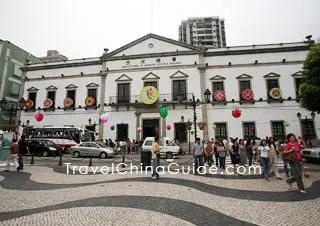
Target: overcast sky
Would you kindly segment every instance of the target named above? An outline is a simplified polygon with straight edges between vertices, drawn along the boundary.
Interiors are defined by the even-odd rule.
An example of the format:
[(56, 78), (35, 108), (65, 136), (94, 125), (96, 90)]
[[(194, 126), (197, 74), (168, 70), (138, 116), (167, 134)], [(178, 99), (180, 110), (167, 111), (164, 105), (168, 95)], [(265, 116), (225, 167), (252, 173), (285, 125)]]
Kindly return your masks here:
[[(25, 0), (0, 0), (0, 19), (1, 23), (0, 34), (0, 39), (8, 40), (37, 56), (45, 56), (48, 49), (55, 49), (70, 58), (94, 57), (102, 55), (104, 47), (113, 50), (151, 32), (163, 36), (178, 40), (178, 27), (181, 22), (189, 17), (212, 16), (218, 16), (225, 19), (227, 46), (281, 42), (302, 41), (306, 35), (312, 34), (315, 39), (320, 38), (320, 0), (153, 0), (153, 8), (150, 0)], [(151, 26), (151, 12), (153, 12), (153, 26)]]

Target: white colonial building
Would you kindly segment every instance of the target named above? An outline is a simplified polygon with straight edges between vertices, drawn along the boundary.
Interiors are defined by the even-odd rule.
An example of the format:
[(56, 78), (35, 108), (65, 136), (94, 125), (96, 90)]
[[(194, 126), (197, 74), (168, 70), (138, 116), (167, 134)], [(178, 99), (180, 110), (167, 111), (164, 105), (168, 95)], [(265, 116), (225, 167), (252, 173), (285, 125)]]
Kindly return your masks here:
[[(290, 132), (315, 138), (320, 137), (320, 116), (311, 117), (311, 113), (299, 107), (297, 92), (301, 79), (302, 64), (310, 47), (307, 42), (244, 46), (213, 49), (204, 49), (152, 34), (149, 34), (112, 52), (105, 52), (101, 57), (72, 60), (61, 62), (29, 65), (23, 69), (25, 77), (23, 98), (30, 100), (35, 104), (29, 109), (21, 113), (21, 122), (29, 120), (31, 126), (74, 126), (94, 130), (100, 139), (140, 139), (157, 134), (161, 136), (176, 137), (183, 142), (188, 140), (186, 129), (188, 119), (193, 123), (195, 114), (197, 123), (202, 122), (205, 126), (200, 129), (197, 124), (197, 136), (206, 139), (212, 138), (217, 139), (225, 137), (259, 137), (274, 136), (279, 138)], [(144, 86), (153, 86), (158, 89), (159, 97), (156, 103), (149, 105), (142, 103), (140, 93)], [(168, 116), (164, 119), (159, 116), (159, 105), (167, 106)], [(99, 115), (108, 112), (109, 118), (106, 124), (99, 124)], [(34, 117), (36, 111), (42, 111), (44, 118), (39, 124)], [(232, 112), (236, 107), (241, 111), (241, 116), (237, 118), (233, 117)], [(44, 105), (44, 101), (49, 98), (54, 104), (47, 109)], [(194, 115), (192, 104), (193, 94), (197, 105)], [(142, 127), (142, 132), (137, 131), (137, 127)], [(296, 116), (301, 113), (301, 120)], [(210, 100), (206, 99), (205, 91)], [(88, 100), (88, 95), (94, 99)], [(194, 132), (194, 125), (190, 130)]]

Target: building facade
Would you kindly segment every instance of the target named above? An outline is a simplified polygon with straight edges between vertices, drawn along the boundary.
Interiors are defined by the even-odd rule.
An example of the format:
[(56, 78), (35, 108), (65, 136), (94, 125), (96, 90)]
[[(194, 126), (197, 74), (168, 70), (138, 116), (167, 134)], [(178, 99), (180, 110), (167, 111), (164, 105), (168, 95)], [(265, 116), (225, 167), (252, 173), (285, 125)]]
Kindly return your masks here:
[(183, 21), (179, 27), (179, 41), (189, 44), (197, 46), (213, 47), (216, 48), (226, 47), (226, 39), (224, 19), (217, 17), (198, 17), (194, 18), (188, 18), (188, 20)]
[(17, 125), (17, 118), (19, 118), (19, 112), (16, 110), (19, 104), (18, 103), (22, 95), (23, 88), (21, 85), (22, 72), (20, 69), (27, 61), (31, 63), (41, 62), (39, 59), (33, 56), (26, 51), (22, 49), (8, 41), (0, 40), (0, 101), (6, 101), (4, 108), (0, 107), (0, 129), (8, 129)]
[[(21, 122), (30, 121), (31, 126), (73, 126), (94, 130), (100, 139), (137, 140), (156, 135), (176, 138), (182, 142), (194, 141), (194, 132), (198, 137), (206, 139), (221, 139), (231, 137), (247, 138), (272, 136), (281, 139), (289, 132), (314, 138), (320, 137), (320, 117), (299, 107), (297, 91), (302, 77), (302, 64), (310, 47), (309, 43), (295, 43), (260, 45), (206, 49), (190, 45), (153, 34), (149, 34), (114, 51), (105, 53), (100, 57), (43, 64), (35, 64), (22, 68), (26, 72), (24, 98), (34, 103), (28, 110), (22, 112)], [(141, 95), (146, 86), (156, 87), (159, 93), (157, 101), (152, 104), (145, 104)], [(44, 114), (44, 119), (39, 123), (33, 117), (38, 110)], [(167, 108), (169, 114), (164, 118), (160, 117), (159, 110), (161, 106)], [(108, 113), (108, 123), (99, 123), (99, 117), (104, 113)], [(53, 100), (49, 108), (46, 104), (47, 98)], [(235, 109), (242, 111), (239, 115)], [(196, 118), (196, 126), (193, 125)], [(301, 115), (300, 119), (296, 116)]]

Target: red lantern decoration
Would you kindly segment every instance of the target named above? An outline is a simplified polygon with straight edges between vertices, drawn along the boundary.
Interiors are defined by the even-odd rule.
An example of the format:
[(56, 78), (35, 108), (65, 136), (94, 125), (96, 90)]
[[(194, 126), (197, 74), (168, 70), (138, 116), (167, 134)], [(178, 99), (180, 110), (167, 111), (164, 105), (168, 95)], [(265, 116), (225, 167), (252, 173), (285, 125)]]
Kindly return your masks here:
[(215, 100), (216, 101), (221, 102), (219, 101), (224, 101), (225, 99), (225, 92), (222, 90), (218, 90), (213, 93), (213, 97)]
[(232, 112), (232, 116), (235, 118), (239, 118), (241, 115), (241, 110), (240, 110), (237, 108), (235, 108)]
[(169, 125), (167, 125), (167, 130), (171, 130), (171, 126)]
[(42, 121), (44, 116), (43, 115), (43, 114), (39, 112), (35, 114), (35, 117), (36, 121), (40, 122), (41, 121)]
[(244, 100), (248, 101), (252, 100), (254, 95), (252, 90), (250, 89), (244, 89), (241, 94), (241, 96)]
[(26, 100), (25, 103), (25, 107), (27, 110), (31, 108), (33, 105), (33, 101), (29, 100)]

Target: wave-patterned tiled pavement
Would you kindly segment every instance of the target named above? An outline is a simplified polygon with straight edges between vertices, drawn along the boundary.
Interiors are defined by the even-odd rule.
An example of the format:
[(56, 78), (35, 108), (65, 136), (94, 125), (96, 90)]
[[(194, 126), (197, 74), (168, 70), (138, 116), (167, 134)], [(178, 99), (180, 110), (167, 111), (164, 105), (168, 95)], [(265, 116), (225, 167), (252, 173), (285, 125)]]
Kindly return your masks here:
[(153, 181), (149, 174), (125, 175), (119, 173), (111, 175), (66, 175), (66, 167), (27, 166), (23, 172), (0, 172), (0, 225), (157, 225), (279, 225), (318, 225), (318, 219), (320, 215), (320, 175), (319, 170), (309, 170), (310, 178), (304, 178), (307, 194), (302, 194), (295, 190), (289, 191), (285, 181), (280, 181), (274, 178), (269, 182), (262, 179), (257, 175), (245, 176), (186, 175), (180, 174), (171, 175), (165, 172), (158, 181)]

